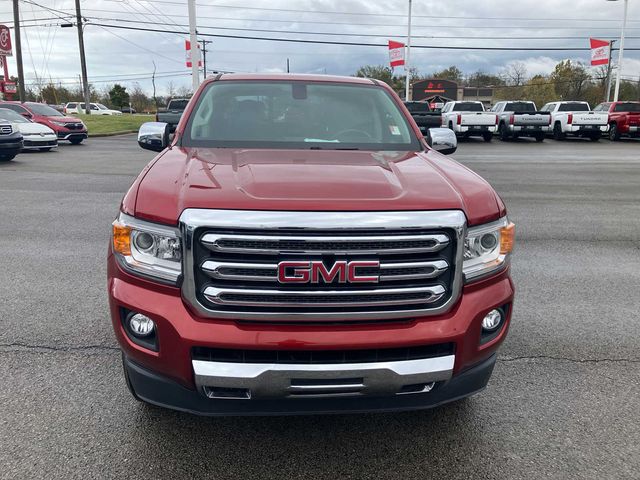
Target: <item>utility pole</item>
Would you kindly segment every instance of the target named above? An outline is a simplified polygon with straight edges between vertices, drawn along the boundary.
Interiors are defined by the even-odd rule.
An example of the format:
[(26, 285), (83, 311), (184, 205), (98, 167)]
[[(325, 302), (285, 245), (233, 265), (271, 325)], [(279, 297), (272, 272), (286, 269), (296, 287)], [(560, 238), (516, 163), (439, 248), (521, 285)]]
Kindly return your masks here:
[(411, 42), (411, 24), (412, 4), (412, 0), (409, 0), (408, 11), (408, 19), (407, 42), (407, 49), (405, 63), (406, 76), (405, 83), (405, 100), (409, 101), (411, 73), (410, 75), (410, 64)]
[(207, 78), (207, 61), (206, 57), (207, 51), (207, 44), (213, 43), (212, 41), (206, 40), (201, 40), (200, 43), (202, 43), (203, 64), (203, 78)]
[(80, 5), (80, 0), (75, 0), (76, 14), (76, 18), (79, 44), (83, 90), (84, 94), (85, 110), (86, 114), (90, 114), (90, 98), (88, 80), (85, 53), (83, 34), (83, 22)]
[(626, 25), (628, 9), (628, 0), (624, 0), (624, 8), (623, 21), (620, 40), (620, 44), (618, 60), (618, 70), (617, 74), (613, 101), (617, 103), (619, 95), (620, 83), (622, 74), (623, 52), (624, 51), (625, 33)]
[[(20, 31), (20, 21), (18, 0), (13, 0), (14, 28), (14, 37), (16, 52), (16, 59), (18, 75), (18, 89), (20, 102), (25, 102), (25, 91), (24, 78)], [(9, 80), (7, 77), (5, 81)]]
[(611, 86), (612, 64), (611, 62), (612, 58), (612, 53), (615, 40), (611, 40), (609, 48), (609, 59), (607, 67), (606, 91), (604, 98), (605, 101), (608, 102), (610, 101)]
[(196, 29), (196, 9), (195, 0), (187, 0), (188, 6), (189, 26), (191, 51), (192, 73), (192, 89), (194, 94), (200, 85), (199, 72), (199, 67), (200, 53), (198, 48), (198, 43)]

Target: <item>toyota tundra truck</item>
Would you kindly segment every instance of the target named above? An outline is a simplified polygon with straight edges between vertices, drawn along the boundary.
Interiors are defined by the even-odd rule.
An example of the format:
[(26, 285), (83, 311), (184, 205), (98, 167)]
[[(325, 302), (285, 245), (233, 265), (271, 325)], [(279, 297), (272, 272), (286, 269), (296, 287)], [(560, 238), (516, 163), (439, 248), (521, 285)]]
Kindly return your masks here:
[(588, 138), (592, 141), (597, 141), (601, 138), (602, 134), (608, 132), (609, 127), (608, 123), (609, 115), (605, 112), (599, 112), (591, 111), (589, 103), (580, 101), (562, 101), (547, 103), (541, 110), (545, 112), (549, 112), (551, 116), (551, 120), (545, 131), (553, 135), (554, 140), (564, 140), (568, 136), (575, 136)]
[(407, 410), (428, 408), (469, 396), (485, 389), (512, 317), (514, 289), (509, 270), (515, 231), (501, 199), (483, 178), (444, 155), (456, 151), (456, 137), (449, 129), (429, 129), (425, 138), (396, 94), (383, 82), (362, 78), (303, 75), (222, 74), (205, 80), (191, 99), (172, 139), (167, 124), (154, 122), (141, 126), (138, 141), (142, 147), (160, 152), (142, 171), (125, 195), (113, 225), (108, 254), (108, 295), (113, 329), (121, 347), (126, 384), (135, 399), (164, 407), (205, 415), (267, 415)]
[(605, 102), (600, 104), (594, 108), (594, 112), (604, 112), (608, 114), (609, 122), (609, 139), (612, 141), (618, 141), (623, 136), (627, 136), (631, 138), (636, 138), (640, 137), (640, 102), (628, 101), (620, 102)]
[(531, 101), (500, 101), (494, 105), (491, 111), (497, 114), (498, 118), (498, 133), (500, 140), (506, 141), (512, 138), (525, 137), (533, 137), (538, 142), (542, 142), (546, 135), (542, 128), (550, 126), (551, 120), (551, 116), (549, 112), (538, 112), (535, 103)]
[(498, 123), (496, 114), (485, 111), (483, 103), (479, 101), (453, 101), (446, 103), (441, 112), (442, 127), (451, 129), (458, 136), (465, 138), (472, 136), (481, 136), (485, 142), (491, 142)]

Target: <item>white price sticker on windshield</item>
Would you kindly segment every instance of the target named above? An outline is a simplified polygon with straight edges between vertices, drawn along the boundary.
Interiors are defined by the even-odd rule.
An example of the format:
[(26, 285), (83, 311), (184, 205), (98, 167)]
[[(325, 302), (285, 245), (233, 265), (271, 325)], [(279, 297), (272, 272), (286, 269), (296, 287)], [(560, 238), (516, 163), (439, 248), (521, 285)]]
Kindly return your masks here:
[(391, 125), (390, 124), (389, 129), (392, 135), (397, 136), (401, 135), (400, 129), (395, 125)]

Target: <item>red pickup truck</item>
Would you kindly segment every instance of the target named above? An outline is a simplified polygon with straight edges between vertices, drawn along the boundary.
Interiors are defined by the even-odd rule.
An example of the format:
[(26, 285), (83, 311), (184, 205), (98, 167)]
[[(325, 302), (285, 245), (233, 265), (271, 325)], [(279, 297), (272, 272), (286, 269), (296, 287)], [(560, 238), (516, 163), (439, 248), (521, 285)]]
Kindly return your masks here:
[(424, 409), (472, 395), (486, 387), (511, 319), (514, 290), (509, 268), (515, 229), (499, 196), (483, 178), (442, 154), (456, 151), (455, 135), (447, 129), (430, 129), (424, 137), (399, 98), (386, 84), (370, 79), (331, 76), (226, 74), (206, 79), (190, 101), (171, 141), (167, 124), (156, 122), (143, 125), (137, 138), (142, 147), (161, 152), (143, 170), (124, 197), (114, 225), (108, 256), (108, 293), (113, 326), (123, 353), (124, 376), (134, 398), (157, 405), (207, 415), (288, 414)]
[(632, 138), (636, 138), (640, 137), (640, 102), (628, 101), (623, 101), (619, 102), (605, 102), (598, 105), (593, 111), (606, 112), (609, 114), (609, 139), (612, 141), (617, 141), (623, 136), (628, 136)]

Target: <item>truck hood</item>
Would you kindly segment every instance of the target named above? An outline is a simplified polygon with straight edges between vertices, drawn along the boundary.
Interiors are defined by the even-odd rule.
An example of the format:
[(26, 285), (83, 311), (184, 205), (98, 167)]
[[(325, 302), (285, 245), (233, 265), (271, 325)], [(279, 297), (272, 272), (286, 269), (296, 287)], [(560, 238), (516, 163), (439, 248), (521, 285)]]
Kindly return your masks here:
[(504, 213), (494, 191), (482, 178), (456, 162), (436, 152), (402, 152), (231, 149), (190, 148), (173, 147), (160, 154), (142, 173), (131, 189), (138, 189), (134, 196), (130, 190), (123, 202), (123, 210), (147, 220), (176, 225), (183, 210), (189, 208), (256, 210), (338, 211), (440, 210), (457, 209), (465, 211), (470, 225), (494, 220)]

